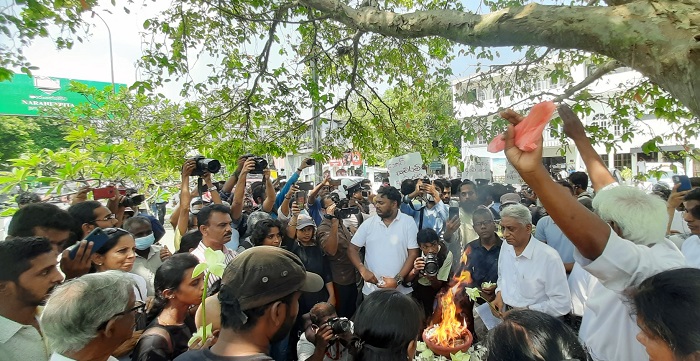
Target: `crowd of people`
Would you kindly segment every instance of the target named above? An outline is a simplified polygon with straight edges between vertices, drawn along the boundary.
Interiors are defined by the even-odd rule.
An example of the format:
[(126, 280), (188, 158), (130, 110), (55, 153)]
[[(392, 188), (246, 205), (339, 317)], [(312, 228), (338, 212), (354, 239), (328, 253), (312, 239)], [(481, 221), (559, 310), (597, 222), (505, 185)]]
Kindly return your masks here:
[[(271, 179), (269, 170), (253, 155), (240, 156), (236, 170), (226, 181), (214, 182), (210, 173), (195, 160), (187, 160), (182, 167), (178, 205), (167, 220), (159, 204), (155, 216), (132, 205), (128, 211), (124, 196), (118, 195), (104, 203), (89, 199), (90, 189), (81, 189), (66, 211), (31, 196), (22, 196), (0, 248), (0, 360), (265, 361), (398, 360), (414, 359), (423, 330), (443, 319), (438, 299), (452, 291), (459, 319), (465, 321), (475, 341), (488, 346), (488, 360), (700, 360), (700, 178), (690, 178), (694, 190), (672, 191), (666, 200), (635, 188), (617, 184), (589, 142), (580, 120), (565, 105), (559, 108), (566, 135), (572, 139), (588, 170), (571, 174), (567, 180), (554, 181), (542, 163), (541, 147), (527, 153), (514, 146), (515, 129), (523, 117), (509, 110), (502, 114), (511, 124), (504, 135), (507, 157), (527, 184), (520, 189), (498, 184), (480, 184), (469, 180), (405, 179), (397, 189), (386, 182), (375, 192), (368, 180), (343, 185), (330, 177), (310, 187), (299, 182), (300, 174), (314, 162), (305, 160), (286, 182)], [(220, 251), (225, 268), (222, 277), (195, 271), (211, 251)], [(475, 308), (487, 301), (499, 324), (487, 332)], [(174, 250), (164, 245), (165, 221), (174, 229)], [(475, 300), (466, 294), (475, 288), (481, 296)], [(189, 187), (195, 177), (201, 178), (201, 187)], [(207, 328), (207, 337), (202, 340), (197, 328)], [(262, 180), (250, 182), (251, 174), (262, 174)]]

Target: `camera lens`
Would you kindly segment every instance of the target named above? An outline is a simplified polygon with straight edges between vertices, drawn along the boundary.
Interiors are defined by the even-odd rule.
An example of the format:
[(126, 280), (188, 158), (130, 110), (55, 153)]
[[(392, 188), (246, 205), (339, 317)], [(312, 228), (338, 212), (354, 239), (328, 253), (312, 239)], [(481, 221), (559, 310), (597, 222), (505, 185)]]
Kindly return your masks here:
[(436, 256), (432, 254), (428, 254), (425, 258), (425, 262), (424, 273), (429, 276), (435, 276), (439, 273), (439, 268), (438, 261)]

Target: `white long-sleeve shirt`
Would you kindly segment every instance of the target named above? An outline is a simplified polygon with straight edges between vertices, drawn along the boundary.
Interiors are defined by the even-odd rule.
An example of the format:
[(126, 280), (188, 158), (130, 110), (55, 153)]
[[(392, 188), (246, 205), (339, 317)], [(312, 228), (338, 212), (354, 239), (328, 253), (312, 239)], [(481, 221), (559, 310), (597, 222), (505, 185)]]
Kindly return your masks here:
[(524, 307), (549, 314), (556, 317), (568, 314), (571, 308), (571, 299), (565, 269), (561, 259), (556, 250), (532, 237), (521, 254), (516, 256), (514, 247), (504, 242), (502, 245), (498, 261), (499, 271), (497, 292), (500, 292), (504, 303), (513, 307)]
[(636, 336), (640, 330), (636, 323), (623, 292), (629, 287), (637, 286), (644, 280), (663, 271), (685, 266), (685, 259), (679, 250), (671, 241), (663, 239), (651, 247), (636, 244), (619, 236), (611, 229), (607, 245), (602, 254), (594, 261), (588, 260), (575, 250), (575, 261), (599, 281), (594, 287), (586, 302), (579, 336), (589, 350), (593, 359), (600, 361), (647, 360), (648, 356), (643, 345), (637, 341)]

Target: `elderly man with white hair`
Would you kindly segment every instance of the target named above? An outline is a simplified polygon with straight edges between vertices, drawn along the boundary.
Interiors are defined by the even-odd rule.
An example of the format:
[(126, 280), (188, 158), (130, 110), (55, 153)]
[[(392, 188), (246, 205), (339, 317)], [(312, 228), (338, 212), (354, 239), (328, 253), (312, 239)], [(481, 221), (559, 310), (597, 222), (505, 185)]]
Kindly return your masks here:
[(532, 236), (532, 215), (528, 208), (520, 204), (514, 204), (502, 209), (500, 225), (505, 242), (501, 247), (498, 262), (498, 286), (496, 290), (496, 298), (494, 303), (501, 316), (509, 310), (526, 308), (546, 313), (555, 317), (560, 317), (570, 313), (571, 300), (564, 266), (558, 253), (551, 247), (539, 241)]
[(50, 348), (54, 352), (49, 361), (117, 361), (111, 355), (120, 345), (132, 336), (135, 323), (135, 313), (145, 305), (136, 301), (133, 289), (133, 280), (119, 271), (107, 271), (83, 276), (65, 283), (57, 288), (48, 300), (41, 318), (41, 324)]
[[(612, 361), (649, 359), (644, 346), (654, 347), (654, 342), (638, 324), (643, 324), (644, 320), (636, 318), (626, 301), (623, 292), (630, 287), (638, 286), (643, 280), (666, 270), (681, 267), (686, 263), (684, 257), (673, 243), (665, 238), (666, 227), (668, 219), (665, 203), (657, 197), (634, 188), (616, 185), (614, 179), (587, 137), (582, 123), (567, 105), (558, 107), (566, 135), (572, 139), (585, 163), (596, 193), (593, 203), (595, 214), (589, 211), (575, 200), (564, 187), (556, 186), (542, 163), (542, 137), (534, 141), (537, 147), (529, 152), (523, 151), (514, 144), (516, 136), (514, 126), (524, 118), (510, 109), (500, 114), (511, 123), (504, 137), (506, 145), (505, 154), (523, 178), (534, 190), (554, 221), (576, 247), (575, 261), (598, 280), (585, 304), (582, 323), (579, 335), (595, 360), (608, 360)], [(665, 305), (672, 308), (680, 305)]]

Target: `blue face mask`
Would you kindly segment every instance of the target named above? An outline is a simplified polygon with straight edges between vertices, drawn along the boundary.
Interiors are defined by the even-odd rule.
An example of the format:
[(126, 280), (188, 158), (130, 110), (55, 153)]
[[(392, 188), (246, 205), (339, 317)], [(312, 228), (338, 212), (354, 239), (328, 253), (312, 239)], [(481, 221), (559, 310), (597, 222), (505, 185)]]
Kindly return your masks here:
[(155, 237), (153, 233), (151, 233), (151, 234), (147, 236), (141, 237), (135, 239), (135, 245), (136, 249), (140, 250), (144, 250), (148, 249), (151, 245), (153, 245), (155, 241)]

